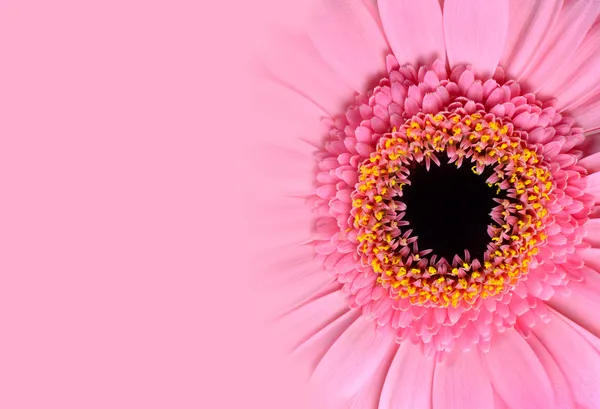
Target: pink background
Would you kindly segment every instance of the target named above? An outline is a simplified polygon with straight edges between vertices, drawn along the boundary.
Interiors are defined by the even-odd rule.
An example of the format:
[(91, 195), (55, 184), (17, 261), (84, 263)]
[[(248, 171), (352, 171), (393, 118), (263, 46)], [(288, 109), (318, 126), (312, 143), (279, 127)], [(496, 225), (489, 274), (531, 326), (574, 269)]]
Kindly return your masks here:
[(249, 184), (253, 171), (244, 159), (248, 147), (269, 138), (256, 129), (257, 95), (249, 93), (254, 82), (248, 63), (264, 36), (260, 30), (268, 20), (291, 26), (301, 21), (309, 4), (305, 1), (137, 1), (131, 0), (67, 1), (3, 0), (0, 4), (0, 408), (315, 408), (309, 404), (297, 371), (288, 365), (269, 325), (264, 323), (270, 300), (250, 288), (256, 268), (252, 261), (263, 237), (244, 222), (254, 212)]

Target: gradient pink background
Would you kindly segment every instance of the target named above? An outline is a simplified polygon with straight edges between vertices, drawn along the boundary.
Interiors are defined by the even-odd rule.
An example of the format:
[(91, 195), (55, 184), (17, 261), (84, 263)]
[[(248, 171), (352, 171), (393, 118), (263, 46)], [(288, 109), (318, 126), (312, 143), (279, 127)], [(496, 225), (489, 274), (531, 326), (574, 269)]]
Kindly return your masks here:
[(269, 21), (291, 26), (302, 20), (309, 3), (284, 1), (74, 1), (3, 0), (0, 9), (0, 408), (31, 408), (311, 408), (297, 371), (286, 363), (285, 356), (265, 319), (270, 300), (248, 288), (257, 270), (252, 260), (261, 243), (261, 233), (252, 231), (245, 222), (254, 210), (249, 183), (254, 170), (246, 166), (247, 148), (270, 138), (256, 128), (257, 95), (250, 92), (254, 79), (249, 63), (264, 38), (263, 27)]

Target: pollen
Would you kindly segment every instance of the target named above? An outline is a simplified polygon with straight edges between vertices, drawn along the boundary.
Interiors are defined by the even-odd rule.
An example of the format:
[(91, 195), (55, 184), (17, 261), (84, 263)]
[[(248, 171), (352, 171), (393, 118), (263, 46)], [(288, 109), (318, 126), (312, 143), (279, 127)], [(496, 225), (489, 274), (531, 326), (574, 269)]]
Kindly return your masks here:
[[(358, 253), (363, 265), (368, 267), (377, 277), (376, 283), (389, 291), (392, 298), (406, 298), (414, 305), (447, 307), (451, 305), (468, 307), (481, 299), (502, 296), (515, 287), (528, 273), (529, 265), (549, 236), (545, 229), (549, 222), (549, 195), (554, 187), (549, 168), (543, 158), (512, 130), (512, 125), (504, 120), (479, 113), (468, 115), (438, 113), (434, 115), (421, 113), (383, 135), (371, 156), (358, 166), (359, 178), (352, 195), (351, 225), (354, 230)], [(463, 161), (470, 161), (469, 168), (482, 178), (483, 169), (492, 169), (493, 175), (486, 181), (488, 186), (497, 188), (497, 195), (503, 190), (509, 197), (492, 210), (493, 217), (488, 229), (490, 240), (487, 250), (480, 259), (471, 259), (468, 252), (449, 261), (427, 251), (419, 251), (416, 239), (402, 219), (402, 187), (409, 183), (411, 165), (425, 162), (433, 167), (444, 156), (459, 167)]]

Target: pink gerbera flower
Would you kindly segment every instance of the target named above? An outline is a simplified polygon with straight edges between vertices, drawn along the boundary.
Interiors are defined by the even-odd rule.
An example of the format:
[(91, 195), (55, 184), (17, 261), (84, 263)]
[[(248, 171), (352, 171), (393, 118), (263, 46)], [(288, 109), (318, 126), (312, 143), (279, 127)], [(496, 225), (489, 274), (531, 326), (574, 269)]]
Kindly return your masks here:
[[(278, 177), (266, 182), (271, 190), (281, 186), (305, 200), (280, 212), (285, 224), (275, 239), (293, 244), (281, 249), (277, 273), (292, 288), (281, 294), (293, 304), (282, 317), (294, 342), (294, 351), (310, 368), (312, 383), (325, 395), (331, 407), (350, 408), (519, 409), (600, 408), (600, 137), (594, 134), (600, 129), (600, 2), (595, 0), (378, 0), (330, 0), (321, 6), (304, 35), (285, 40), (289, 55), (278, 54), (269, 64), (273, 80), (296, 94), (288, 100), (277, 99), (284, 111), (272, 119), (282, 139), (294, 133), (309, 144), (286, 139), (286, 147), (301, 154), (280, 155), (286, 166), (269, 161)], [(324, 117), (325, 130), (312, 125)], [(295, 168), (294, 179), (284, 169)]]

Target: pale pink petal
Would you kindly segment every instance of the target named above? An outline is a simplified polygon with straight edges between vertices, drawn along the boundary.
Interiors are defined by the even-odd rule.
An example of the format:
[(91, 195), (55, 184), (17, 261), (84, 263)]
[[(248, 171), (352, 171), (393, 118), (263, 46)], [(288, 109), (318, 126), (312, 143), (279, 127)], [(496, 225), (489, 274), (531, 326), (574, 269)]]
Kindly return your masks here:
[(596, 19), (600, 10), (600, 4), (595, 0), (566, 1), (556, 23), (546, 38), (540, 51), (521, 78), (531, 87), (531, 92), (536, 92), (553, 78), (564, 64), (570, 63), (571, 57)]
[(337, 115), (353, 91), (324, 61), (310, 40), (306, 35), (297, 35), (293, 36), (284, 32), (272, 36), (274, 44), (270, 47), (263, 49), (266, 69), (280, 84), (293, 90), (313, 102), (331, 116)]
[(600, 170), (600, 152), (597, 152), (582, 159), (577, 163), (587, 169), (589, 173), (595, 172), (599, 172)]
[(576, 50), (570, 61), (560, 71), (557, 77), (550, 84), (542, 86), (541, 90), (544, 94), (553, 96), (557, 98), (557, 109), (562, 110), (584, 103), (586, 98), (597, 92), (600, 88), (600, 83), (598, 80), (598, 72), (600, 72), (600, 22), (597, 22), (588, 33), (581, 44)]
[(508, 0), (487, 1), (471, 0), (446, 0), (444, 4), (443, 19), (444, 23), (445, 43), (449, 61), (452, 68), (461, 64), (472, 64), (475, 70), (480, 76), (488, 77), (493, 74), (501, 56), (506, 38), (508, 29), (509, 9)]
[(400, 346), (389, 369), (381, 395), (379, 409), (429, 409), (432, 407), (431, 394), (435, 362), (433, 358), (429, 358), (425, 357), (419, 347), (409, 342), (404, 342)]
[(595, 201), (597, 204), (600, 203), (600, 172), (597, 172), (587, 176), (588, 188), (587, 186), (586, 192), (594, 196), (595, 197)]
[(507, 74), (514, 78), (519, 78), (521, 74), (526, 68), (538, 51), (539, 47), (558, 16), (563, 0), (510, 0), (509, 5), (510, 16), (508, 34), (503, 55), (500, 61), (500, 65), (505, 68)]
[(334, 321), (309, 338), (298, 340), (301, 342), (292, 353), (292, 357), (299, 365), (299, 369), (301, 369), (307, 380), (311, 377), (316, 367), (329, 349), (349, 327), (351, 324), (361, 317), (359, 310), (351, 310)]
[(310, 382), (319, 390), (325, 391), (334, 399), (345, 399), (353, 397), (375, 374), (377, 369), (396, 344), (394, 335), (382, 329), (378, 331), (376, 324), (361, 317), (351, 325), (333, 345), (323, 358), (315, 370)]
[(476, 409), (492, 407), (494, 399), (492, 387), (478, 349), (474, 349), (469, 352), (455, 351), (443, 361), (437, 364), (435, 370), (433, 389), (433, 409)]
[(445, 54), (441, 8), (437, 0), (379, 0), (378, 4), (382, 22), (390, 45), (397, 59), (400, 64), (409, 63), (429, 64), (438, 59), (445, 60)]
[(541, 342), (535, 337), (529, 337), (528, 342), (534, 352), (542, 364), (550, 379), (554, 393), (555, 399), (555, 407), (561, 409), (576, 408), (571, 388), (564, 374), (552, 356)]
[(587, 100), (585, 104), (581, 104), (575, 108), (572, 109), (570, 113), (576, 121), (577, 125), (583, 128), (587, 132), (594, 131), (600, 128), (600, 95), (596, 94), (594, 98)]
[(590, 219), (585, 226), (588, 234), (584, 239), (594, 247), (600, 248), (600, 219), (596, 218), (597, 219)]
[(483, 355), (488, 368), (493, 387), (502, 399), (509, 407), (518, 408), (553, 408), (553, 394), (551, 384), (543, 366), (523, 337), (515, 329), (511, 329), (494, 337), (489, 352)]
[(600, 274), (600, 249), (594, 248), (586, 248), (577, 250), (577, 254), (579, 255), (586, 265), (590, 267)]
[[(363, 388), (352, 398), (346, 403), (342, 400), (338, 403), (332, 406), (331, 409), (339, 408), (340, 409), (356, 409), (377, 408), (384, 382), (394, 354), (391, 354), (383, 360), (373, 376)], [(329, 405), (326, 409), (330, 409)]]
[(356, 91), (364, 92), (377, 74), (381, 74), (385, 68), (385, 56), (389, 52), (386, 41), (379, 26), (374, 19), (365, 3), (359, 0), (323, 0), (321, 7), (315, 7), (318, 11), (308, 30), (308, 34), (325, 61)]
[(590, 311), (600, 311), (600, 274), (590, 268), (585, 268), (581, 270), (585, 281), (578, 283), (574, 282), (569, 285), (571, 293), (567, 295), (558, 295), (551, 299), (547, 304), (571, 320), (597, 336), (600, 337), (600, 317), (596, 313), (591, 314)]
[(334, 291), (298, 307), (282, 317), (281, 328), (282, 332), (282, 336), (301, 342), (308, 339), (349, 311), (348, 303), (341, 291)]
[(533, 328), (533, 332), (547, 349), (558, 365), (570, 385), (573, 396), (576, 402), (586, 408), (599, 408), (600, 400), (600, 361), (600, 353), (583, 337), (579, 334), (558, 315), (553, 313), (552, 319), (545, 325), (540, 325)]

